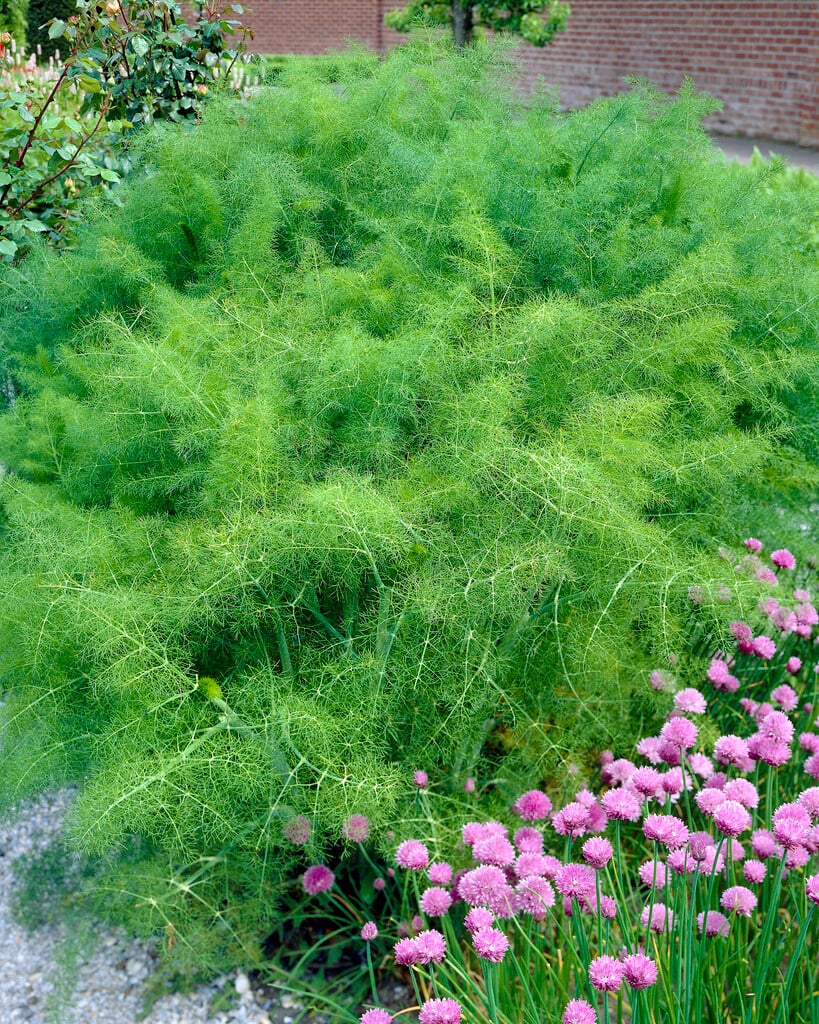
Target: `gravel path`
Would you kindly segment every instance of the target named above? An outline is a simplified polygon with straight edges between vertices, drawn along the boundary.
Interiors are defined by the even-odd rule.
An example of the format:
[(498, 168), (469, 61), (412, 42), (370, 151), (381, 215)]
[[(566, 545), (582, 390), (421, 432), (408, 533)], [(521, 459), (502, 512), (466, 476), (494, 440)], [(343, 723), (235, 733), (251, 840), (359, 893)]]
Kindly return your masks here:
[[(150, 1024), (292, 1024), (302, 1007), (286, 993), (255, 988), (246, 975), (235, 972), (184, 995), (170, 994), (156, 1002), (147, 1016), (139, 1016), (144, 1004), (145, 983), (156, 966), (156, 955), (149, 944), (134, 941), (105, 924), (96, 929), (89, 923), (87, 932), (62, 922), (30, 931), (15, 921), (10, 910), (16, 880), (12, 862), (46, 848), (58, 837), (71, 793), (62, 790), (19, 808), (14, 816), (0, 822), (0, 1023), (5, 1024), (136, 1024), (137, 1020)], [(211, 1003), (218, 994), (220, 1006), (229, 1003), (232, 1008), (213, 1012)]]

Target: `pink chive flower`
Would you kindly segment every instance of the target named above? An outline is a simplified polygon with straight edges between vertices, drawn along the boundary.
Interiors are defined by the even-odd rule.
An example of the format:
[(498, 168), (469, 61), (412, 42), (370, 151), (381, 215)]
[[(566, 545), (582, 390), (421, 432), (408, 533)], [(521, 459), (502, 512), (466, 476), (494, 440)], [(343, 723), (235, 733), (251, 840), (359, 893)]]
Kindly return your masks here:
[(444, 998), (442, 999), (432, 999), (425, 1002), (421, 1007), (419, 1014), (419, 1024), (459, 1024), (462, 1019), (462, 1012), (460, 1004), (455, 999)]
[(598, 1024), (598, 1019), (596, 1010), (587, 1001), (580, 999), (574, 999), (569, 1002), (565, 1008), (562, 1017), (562, 1024)]
[(410, 870), (424, 870), (427, 866), (429, 862), (429, 855), (426, 846), (418, 840), (410, 839), (400, 844), (395, 853), (395, 859), (398, 866)]
[(698, 831), (690, 833), (688, 843), (689, 849), (694, 860), (698, 862), (704, 860), (707, 855), (707, 849), (714, 847), (714, 841), (709, 832)]
[(373, 940), (378, 937), (378, 930), (376, 925), (373, 921), (368, 921), (363, 926), (361, 930), (360, 935), (363, 940), (368, 942)]
[(601, 774), (604, 782), (609, 785), (612, 785), (625, 782), (635, 772), (635, 765), (629, 760), (624, 758), (620, 758), (603, 767)]
[(476, 840), (472, 848), (473, 856), (479, 863), (492, 864), (501, 867), (509, 865), (515, 860), (515, 849), (505, 836), (493, 835)]
[(758, 807), (759, 797), (756, 787), (750, 781), (740, 778), (729, 780), (722, 791), (725, 798), (731, 800), (735, 800), (749, 810)]
[(627, 820), (635, 823), (641, 817), (641, 809), (640, 804), (633, 794), (625, 790), (611, 789), (602, 796), (602, 806), (609, 818), (616, 820)]
[(810, 817), (813, 821), (819, 819), (819, 787), (810, 787), (799, 794), (797, 801), (808, 813)]
[(333, 872), (324, 865), (313, 865), (306, 870), (302, 876), (302, 886), (306, 893), (314, 895), (327, 891), (333, 886), (335, 879)]
[(559, 859), (550, 855), (545, 855), (544, 858), (545, 863), (543, 866), (544, 870), (541, 872), (544, 877), (553, 882), (563, 865)]
[(689, 779), (684, 779), (683, 773), (681, 767), (674, 767), (663, 773), (661, 782), (663, 793), (674, 796), (680, 794), (684, 788), (691, 788)]
[(678, 710), (688, 714), (702, 714), (706, 712), (707, 708), (707, 701), (700, 691), (694, 688), (685, 688), (674, 695), (674, 705)]
[(611, 843), (607, 839), (600, 837), (592, 837), (583, 844), (582, 851), (582, 855), (585, 861), (595, 870), (602, 870), (608, 863), (613, 855), (613, 848)]
[(611, 896), (602, 895), (600, 901), (600, 908), (602, 917), (608, 920), (613, 920), (616, 916), (616, 902)]
[(480, 958), (495, 963), (501, 963), (509, 947), (509, 941), (506, 935), (499, 929), (492, 927), (485, 927), (475, 932), (472, 937), (474, 947), (477, 954)]
[(714, 759), (720, 765), (731, 765), (741, 768), (749, 759), (748, 743), (739, 736), (731, 735), (723, 735), (716, 740), (713, 753)]
[(624, 976), (624, 967), (622, 963), (613, 957), (604, 955), (594, 958), (589, 965), (588, 971), (589, 981), (599, 992), (611, 992), (619, 990)]
[(500, 868), (490, 865), (485, 865), (466, 872), (460, 879), (458, 883), (458, 891), (461, 898), (471, 906), (486, 905), (503, 892), (507, 883), (506, 875)]
[(468, 794), (474, 793), (476, 789), (476, 783), (474, 778), (468, 777), (465, 781), (463, 787), (464, 792)]
[(342, 826), (342, 837), (348, 841), (361, 843), (366, 841), (369, 835), (370, 822), (368, 818), (361, 814), (354, 814), (345, 820)]
[(426, 965), (430, 963), (441, 963), (446, 955), (446, 941), (442, 933), (434, 929), (430, 929), (420, 932), (414, 939), (418, 958), (417, 962), (422, 965)]
[(707, 677), (710, 682), (715, 685), (721, 683), (723, 679), (729, 675), (729, 667), (726, 661), (715, 656), (711, 661), (709, 668), (707, 672)]
[(714, 772), (713, 762), (705, 754), (699, 753), (692, 753), (689, 757), (688, 762), (692, 771), (701, 778), (708, 779)]
[(746, 881), (752, 884), (759, 884), (764, 881), (767, 873), (766, 865), (761, 861), (754, 859), (749, 859), (744, 862), (743, 867), (743, 874)]
[(638, 872), (641, 881), (645, 886), (661, 888), (665, 886), (666, 880), (666, 864), (662, 861), (647, 861), (640, 865)]
[(791, 850), (802, 845), (810, 828), (810, 816), (803, 806), (797, 803), (787, 803), (781, 805), (774, 813), (772, 817), (772, 831), (777, 842), (786, 850)]
[(791, 758), (791, 750), (787, 743), (779, 741), (760, 732), (750, 737), (748, 743), (750, 756), (753, 760), (760, 761), (771, 766), (778, 767), (786, 763)]
[(439, 887), (430, 887), (423, 892), (420, 898), (419, 904), (422, 912), (432, 917), (445, 915), (452, 905), (452, 899), (449, 893), (446, 889)]
[(680, 848), (670, 852), (667, 859), (667, 864), (669, 868), (679, 875), (695, 872), (697, 863), (687, 848)]
[(698, 930), (702, 933), (704, 926), (706, 937), (710, 938), (718, 936), (727, 936), (729, 932), (730, 926), (728, 919), (723, 914), (718, 911), (708, 911), (707, 915), (701, 912), (697, 916), (697, 922)]
[(594, 872), (591, 868), (584, 864), (568, 863), (559, 870), (554, 880), (555, 886), (560, 894), (569, 898), (578, 898), (594, 891), (596, 885)]
[(755, 571), (754, 576), (757, 581), (774, 585), (778, 584), (778, 580), (775, 572), (767, 567), (759, 566)]
[(476, 822), (468, 822), (462, 827), (461, 834), (463, 843), (470, 847), (478, 840), (492, 834), (492, 831), (488, 830), (486, 823)]
[(784, 712), (771, 710), (759, 723), (759, 732), (766, 736), (783, 743), (791, 743), (794, 736), (794, 727), (790, 720)]
[(751, 846), (754, 853), (760, 860), (766, 860), (779, 855), (781, 851), (776, 841), (774, 836), (770, 831), (763, 829), (758, 829), (752, 833), (751, 842)]
[(413, 775), (413, 785), (418, 788), (421, 789), (427, 788), (429, 784), (429, 778), (427, 772), (422, 770), (416, 770)]
[(669, 685), (673, 684), (674, 680), (670, 673), (663, 670), (655, 670), (651, 672), (649, 679), (651, 687), (655, 690), (660, 691), (664, 691)]
[(744, 886), (738, 885), (726, 889), (720, 899), (720, 906), (725, 910), (750, 918), (757, 904), (757, 896)]
[(776, 652), (776, 645), (772, 639), (763, 635), (754, 638), (752, 645), (752, 653), (760, 659), (767, 660), (773, 657)]
[(751, 827), (752, 817), (744, 806), (735, 800), (724, 800), (714, 812), (713, 819), (718, 829), (725, 835), (733, 838), (737, 837), (744, 831)]
[(360, 1024), (391, 1024), (392, 1018), (389, 1012), (376, 1008), (364, 1012), (359, 1018)]
[(411, 928), (417, 932), (420, 931), (424, 928), (424, 919), (419, 915), (414, 915), (411, 921)]
[(542, 920), (546, 915), (546, 910), (555, 904), (555, 894), (552, 885), (544, 878), (537, 876), (530, 876), (522, 879), (515, 888), (515, 903), (516, 909), (528, 914), (535, 920)]
[(547, 818), (552, 809), (552, 802), (546, 794), (538, 790), (530, 790), (521, 795), (512, 806), (512, 810), (526, 821), (537, 821)]
[(543, 835), (535, 828), (524, 826), (515, 832), (513, 838), (515, 844), (521, 853), (541, 853), (543, 848)]
[(445, 862), (434, 862), (429, 865), (427, 872), (428, 878), (437, 885), (447, 885), (451, 882), (453, 874), (453, 869), (451, 865)]
[[(666, 907), (664, 903), (659, 902), (654, 904), (651, 908), (645, 907), (641, 913), (641, 925), (644, 927), (649, 927), (652, 932), (659, 934), (666, 930), (670, 931), (673, 926), (673, 921), (674, 915), (672, 910)], [(650, 910), (650, 926), (649, 923), (649, 908)]]
[(718, 847), (714, 846), (707, 849), (704, 857), (702, 861), (698, 866), (698, 870), (706, 875), (719, 874), (723, 872), (725, 865), (725, 854), (721, 849), (718, 853)]
[(377, 876), (373, 881), (373, 887), (376, 891), (380, 891), (384, 890), (386, 886), (386, 882), (384, 878)]
[(283, 832), (283, 837), (294, 845), (305, 845), (309, 842), (311, 835), (311, 824), (309, 820), (302, 816), (297, 816), (289, 820), (284, 827)]
[(639, 990), (644, 990), (654, 985), (657, 979), (657, 967), (655, 962), (650, 958), (640, 953), (636, 953), (625, 957), (623, 961), (623, 972), (625, 980), (632, 989)]
[(819, 753), (814, 753), (809, 757), (807, 758), (803, 766), (806, 773), (810, 775), (813, 778), (819, 780)]
[(595, 803), (588, 807), (588, 830), (592, 832), (603, 832), (607, 828), (608, 822), (608, 816), (603, 808), (599, 804)]
[(707, 787), (699, 791), (695, 796), (695, 802), (700, 811), (708, 817), (713, 817), (718, 807), (726, 800), (721, 790), (711, 787)]
[(483, 928), (491, 927), (494, 923), (494, 916), (488, 909), (481, 907), (473, 907), (466, 915), (464, 921), (465, 926), (471, 934)]
[(751, 626), (743, 620), (739, 620), (729, 624), (729, 629), (734, 638), (738, 643), (743, 641), (747, 643), (751, 643), (753, 639), (753, 632)]
[(788, 870), (797, 870), (806, 866), (810, 859), (810, 854), (806, 848), (800, 845), (786, 850), (785, 861), (785, 868)]
[(798, 674), (801, 669), (802, 665), (801, 659), (795, 656), (791, 656), (786, 663), (786, 669), (788, 673), (794, 675)]
[(811, 732), (805, 732), (800, 735), (799, 739), (800, 747), (807, 752), (813, 754), (819, 753), (819, 734)]
[(672, 815), (663, 815), (655, 814), (646, 817), (643, 824), (643, 832), (646, 838), (661, 843), (671, 849), (678, 848), (687, 842), (689, 834), (687, 826), (678, 818)]
[(589, 809), (577, 801), (573, 801), (557, 812), (552, 817), (552, 824), (558, 834), (566, 836), (575, 836), (583, 834), (587, 829), (589, 821)]
[(819, 905), (819, 873), (806, 878), (806, 897), (811, 903)]
[(643, 797), (648, 797), (656, 795), (662, 789), (662, 777), (659, 771), (652, 767), (644, 766), (636, 769), (628, 781), (629, 788), (635, 790)]
[(782, 684), (774, 689), (771, 693), (771, 700), (780, 706), (784, 712), (792, 712), (798, 707), (799, 699), (795, 690), (787, 684)]
[(788, 549), (777, 549), (771, 553), (770, 558), (775, 566), (789, 570), (793, 570), (796, 565), (795, 557)]
[(744, 542), (744, 546), (753, 553), (759, 553), (762, 549), (762, 542), (755, 538), (749, 537)]
[(660, 732), (660, 739), (675, 748), (687, 750), (693, 747), (696, 742), (698, 730), (695, 724), (683, 716), (678, 716), (665, 723)]
[(656, 737), (646, 737), (637, 742), (635, 749), (637, 753), (654, 765), (661, 763), (661, 759), (659, 751), (660, 745), (660, 740)]
[(540, 853), (521, 853), (515, 861), (515, 873), (518, 878), (537, 876), (545, 876), (551, 866), (551, 862), (549, 858)]

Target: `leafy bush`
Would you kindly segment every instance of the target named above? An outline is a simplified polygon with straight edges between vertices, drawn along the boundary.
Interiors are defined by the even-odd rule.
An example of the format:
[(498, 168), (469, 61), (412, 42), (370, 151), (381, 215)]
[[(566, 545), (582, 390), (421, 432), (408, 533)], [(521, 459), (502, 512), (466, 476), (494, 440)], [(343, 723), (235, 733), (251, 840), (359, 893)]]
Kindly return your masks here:
[(525, 108), (511, 94), (506, 63), (483, 45), (456, 53), (419, 41), (386, 57), (356, 53), (332, 66), (295, 63), (248, 105), (215, 105), (195, 134), (166, 126), (149, 136), (147, 173), (123, 187), (121, 209), (100, 209), (75, 253), (33, 257), (4, 276), (0, 328), (13, 395), (0, 432), (2, 483), (3, 788), (24, 790), (66, 777), (82, 781), (71, 827), (78, 847), (128, 856), (111, 874), (104, 902), (144, 928), (173, 928), (181, 949), (215, 960), (262, 932), (294, 858), (281, 826), (296, 813), (315, 818), (314, 850), (354, 811), (369, 816), (376, 839), (411, 810), (406, 780), (413, 767), (433, 768), (459, 791), (465, 773), (527, 786), (613, 741), (626, 745), (656, 713), (642, 683), (647, 671), (683, 645), (694, 617), (688, 586), (701, 585), (696, 625), (710, 650), (753, 596), (732, 568), (712, 554), (712, 537), (733, 536), (761, 496), (784, 508), (815, 486), (817, 269), (808, 234), (817, 197), (773, 168), (731, 169), (713, 152), (699, 121), (714, 105), (687, 87), (674, 102), (643, 88), (564, 117), (545, 99)]
[[(19, 46), (24, 43), (26, 35), (28, 8), (29, 8), (28, 0), (0, 0), (0, 36), (7, 33)], [(0, 39), (0, 45), (4, 41)]]
[(61, 19), (65, 21), (76, 12), (76, 0), (29, 0), (28, 15), (27, 45), (30, 52), (35, 53), (46, 62), (53, 56), (58, 48), (65, 50), (60, 40), (49, 36), (47, 23), (55, 19)]
[(120, 173), (129, 169), (131, 160), (119, 144), (125, 124), (100, 112), (80, 110), (82, 104), (66, 67), (40, 66), (30, 61), (23, 67), (0, 66), (0, 259), (24, 256), (35, 237), (43, 236), (56, 246), (70, 245), (80, 215), (80, 198), (89, 199), (120, 179)]
[(238, 21), (228, 19), (220, 2), (196, 4), (197, 18), (191, 27), (181, 20), (179, 5), (172, 0), (112, 0), (103, 6), (81, 0), (68, 21), (54, 20), (49, 27), (49, 37), (64, 39), (67, 53), (64, 63), (39, 68), (34, 60), (21, 68), (0, 66), (0, 258), (25, 255), (31, 234), (44, 234), (51, 242), (63, 246), (70, 242), (80, 194), (103, 189), (131, 167), (126, 148), (118, 144), (123, 132), (155, 120), (195, 121), (210, 90), (224, 72), (227, 85), (249, 31), (243, 30), (234, 50), (228, 49), (227, 36), (235, 34)]

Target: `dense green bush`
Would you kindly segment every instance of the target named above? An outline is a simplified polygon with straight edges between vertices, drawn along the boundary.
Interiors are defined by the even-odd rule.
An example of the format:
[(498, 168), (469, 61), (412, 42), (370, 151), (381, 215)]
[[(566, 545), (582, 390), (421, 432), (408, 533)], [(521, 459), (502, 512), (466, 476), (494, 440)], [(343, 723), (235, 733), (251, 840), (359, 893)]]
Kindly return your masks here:
[(410, 769), (426, 767), (459, 789), (467, 773), (520, 785), (547, 777), (568, 757), (633, 739), (654, 713), (645, 677), (687, 640), (690, 584), (703, 587), (697, 618), (718, 642), (720, 623), (750, 600), (713, 544), (753, 524), (752, 501), (798, 504), (816, 480), (817, 321), (816, 194), (772, 168), (727, 167), (699, 127), (713, 103), (686, 88), (673, 103), (643, 87), (564, 117), (545, 100), (526, 108), (512, 97), (503, 60), (483, 46), (454, 54), (419, 41), (380, 60), (363, 52), (328, 66), (292, 64), (253, 102), (216, 106), (193, 134), (166, 127), (151, 134), (144, 175), (126, 186), (121, 209), (99, 211), (76, 253), (31, 258), (3, 278), (0, 329), (12, 398), (0, 427), (2, 558), (3, 789), (18, 792), (69, 777), (82, 781), (71, 827), (80, 848), (127, 855), (110, 873), (107, 906), (190, 940), (189, 921), (206, 922), (195, 950), (210, 958), (229, 949), (232, 931), (258, 935), (273, 912), (276, 887), (291, 863), (281, 824), (295, 812), (315, 819), (314, 856), (350, 811), (369, 815), (375, 836), (411, 812)]
[(25, 44), (28, 10), (28, 0), (0, 0), (0, 35), (8, 33), (18, 45)]
[(66, 20), (76, 12), (76, 0), (29, 0), (28, 13), (27, 45), (30, 52), (36, 52), (39, 46), (41, 59), (46, 61), (54, 55), (56, 49), (60, 49), (65, 56), (65, 44), (63, 40), (49, 37), (47, 23), (54, 19)]

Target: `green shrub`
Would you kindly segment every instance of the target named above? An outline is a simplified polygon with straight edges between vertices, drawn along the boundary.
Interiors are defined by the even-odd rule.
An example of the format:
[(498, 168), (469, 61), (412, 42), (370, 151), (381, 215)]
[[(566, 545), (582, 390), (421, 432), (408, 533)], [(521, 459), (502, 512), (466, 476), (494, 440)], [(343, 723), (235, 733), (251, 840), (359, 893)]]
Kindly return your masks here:
[(25, 44), (29, 5), (28, 0), (0, 0), (0, 34), (7, 33), (20, 45)]
[(215, 106), (194, 133), (166, 126), (150, 135), (144, 175), (125, 186), (121, 208), (98, 211), (76, 253), (35, 257), (4, 274), (0, 331), (14, 396), (0, 428), (2, 561), (3, 789), (21, 791), (70, 777), (82, 783), (71, 824), (76, 845), (96, 853), (127, 852), (111, 872), (103, 902), (143, 928), (167, 928), (202, 959), (230, 958), (271, 919), (278, 884), (294, 866), (281, 826), (294, 813), (315, 820), (313, 857), (351, 811), (369, 815), (376, 838), (411, 811), (411, 769), (424, 766), (459, 790), (467, 773), (515, 787), (548, 778), (569, 757), (630, 741), (651, 725), (646, 674), (687, 642), (691, 584), (703, 587), (697, 612), (704, 653), (751, 598), (713, 543), (753, 526), (756, 501), (798, 507), (816, 481), (817, 320), (816, 195), (774, 168), (728, 167), (699, 127), (713, 103), (687, 88), (672, 102), (644, 87), (564, 117), (543, 99), (526, 109), (512, 97), (503, 60), (483, 46), (454, 54), (419, 41), (379, 59), (359, 52), (328, 67), (294, 62), (251, 103)]
[(30, 52), (38, 53), (36, 48), (40, 48), (39, 58), (46, 61), (53, 56), (58, 48), (64, 56), (67, 50), (62, 39), (50, 38), (46, 24), (53, 19), (59, 19), (66, 20), (75, 13), (77, 9), (76, 0), (29, 0), (28, 13), (27, 45)]

